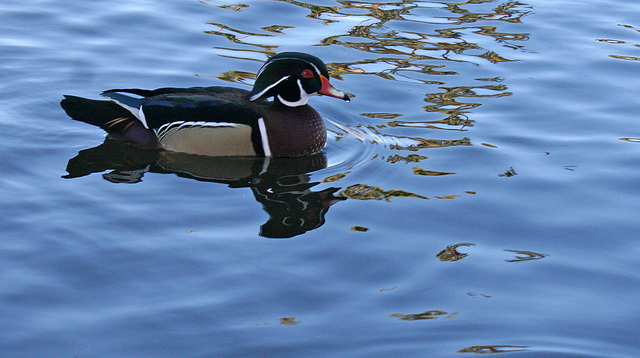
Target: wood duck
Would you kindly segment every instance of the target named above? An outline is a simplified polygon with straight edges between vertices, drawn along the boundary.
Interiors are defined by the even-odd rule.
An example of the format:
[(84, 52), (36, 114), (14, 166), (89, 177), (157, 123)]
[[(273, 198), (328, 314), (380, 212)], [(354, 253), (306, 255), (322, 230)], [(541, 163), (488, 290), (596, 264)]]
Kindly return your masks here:
[(224, 87), (164, 88), (154, 90), (132, 89), (110, 89), (101, 94), (109, 100), (93, 100), (67, 95), (61, 102), (62, 107), (71, 118), (98, 126), (112, 136), (120, 138), (146, 148), (159, 148), (171, 151), (212, 156), (250, 156), (299, 157), (316, 153), (324, 148), (326, 141), (326, 129), (323, 119), (307, 102), (311, 95), (321, 94), (349, 101), (348, 95), (330, 85), (328, 71), (324, 63), (315, 56), (297, 52), (284, 52), (269, 58), (259, 71), (252, 90)]

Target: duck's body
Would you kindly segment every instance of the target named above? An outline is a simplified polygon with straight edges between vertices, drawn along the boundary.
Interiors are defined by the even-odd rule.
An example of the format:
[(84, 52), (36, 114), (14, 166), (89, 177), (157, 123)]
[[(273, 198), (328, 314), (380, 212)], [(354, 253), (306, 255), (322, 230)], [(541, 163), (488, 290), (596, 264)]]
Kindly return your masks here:
[[(349, 96), (329, 85), (327, 67), (318, 59), (310, 55), (299, 53), (282, 53), (269, 59), (261, 69), (252, 91), (225, 87), (163, 88), (154, 90), (118, 89), (105, 91), (102, 95), (108, 97), (110, 101), (96, 101), (73, 96), (66, 96), (61, 105), (72, 118), (101, 127), (110, 134), (122, 137), (144, 147), (157, 147), (172, 151), (213, 156), (263, 156), (296, 157), (313, 154), (321, 150), (326, 142), (326, 130), (323, 119), (307, 102), (310, 95), (323, 94), (349, 101)], [(267, 97), (274, 97), (274, 101), (266, 101)]]

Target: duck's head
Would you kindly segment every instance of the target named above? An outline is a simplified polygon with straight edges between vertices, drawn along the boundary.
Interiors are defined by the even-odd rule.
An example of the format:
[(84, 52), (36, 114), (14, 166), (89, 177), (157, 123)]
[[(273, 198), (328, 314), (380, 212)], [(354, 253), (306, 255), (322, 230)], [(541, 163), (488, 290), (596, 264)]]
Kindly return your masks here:
[(318, 58), (308, 54), (296, 52), (283, 52), (269, 58), (259, 71), (249, 100), (253, 101), (270, 97), (274, 97), (276, 101), (290, 107), (295, 107), (305, 105), (311, 95), (321, 94), (349, 101), (349, 97), (343, 92), (334, 88), (329, 82), (329, 75), (325, 64)]

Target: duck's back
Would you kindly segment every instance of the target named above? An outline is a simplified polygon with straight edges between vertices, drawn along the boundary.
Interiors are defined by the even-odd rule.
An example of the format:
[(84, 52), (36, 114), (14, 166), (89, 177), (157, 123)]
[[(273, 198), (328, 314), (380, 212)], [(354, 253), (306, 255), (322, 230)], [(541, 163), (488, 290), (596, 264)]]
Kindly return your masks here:
[[(259, 123), (270, 104), (266, 101), (249, 101), (249, 91), (230, 87), (193, 87), (191, 88), (163, 88), (154, 90), (120, 89), (105, 91), (104, 95), (131, 111), (145, 127), (156, 132), (159, 145), (164, 149), (179, 152), (211, 156), (244, 156), (265, 155), (265, 150), (260, 132)], [(135, 99), (129, 95), (141, 96)]]
[[(264, 111), (270, 103), (266, 101), (251, 102), (248, 97), (249, 91), (231, 87), (192, 87), (190, 88), (164, 88), (153, 90), (127, 89), (116, 89), (105, 91), (103, 95), (115, 101), (122, 106), (129, 109), (148, 129), (158, 129), (165, 125), (181, 121), (197, 122), (201, 121), (251, 124), (264, 115)], [(142, 98), (130, 97), (131, 93)]]

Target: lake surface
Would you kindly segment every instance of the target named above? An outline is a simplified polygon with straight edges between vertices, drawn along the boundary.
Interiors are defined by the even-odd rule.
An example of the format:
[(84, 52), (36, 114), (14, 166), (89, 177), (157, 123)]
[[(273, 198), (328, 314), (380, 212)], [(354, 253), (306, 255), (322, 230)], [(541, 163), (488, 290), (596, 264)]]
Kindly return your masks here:
[[(521, 357), (637, 357), (640, 332), (640, 164), (640, 24), (637, 1), (400, 1), (396, 2), (320, 1), (309, 3), (290, 1), (4, 1), (0, 5), (0, 346), (3, 357), (446, 357), (479, 354)], [(69, 119), (59, 105), (64, 93), (93, 98), (108, 88), (224, 85), (249, 89), (259, 68), (269, 55), (283, 51), (310, 52), (327, 62), (334, 86), (352, 95), (350, 104), (323, 96), (309, 101), (327, 120), (330, 141), (322, 154), (297, 160), (222, 159), (150, 153), (106, 139), (101, 129)]]

